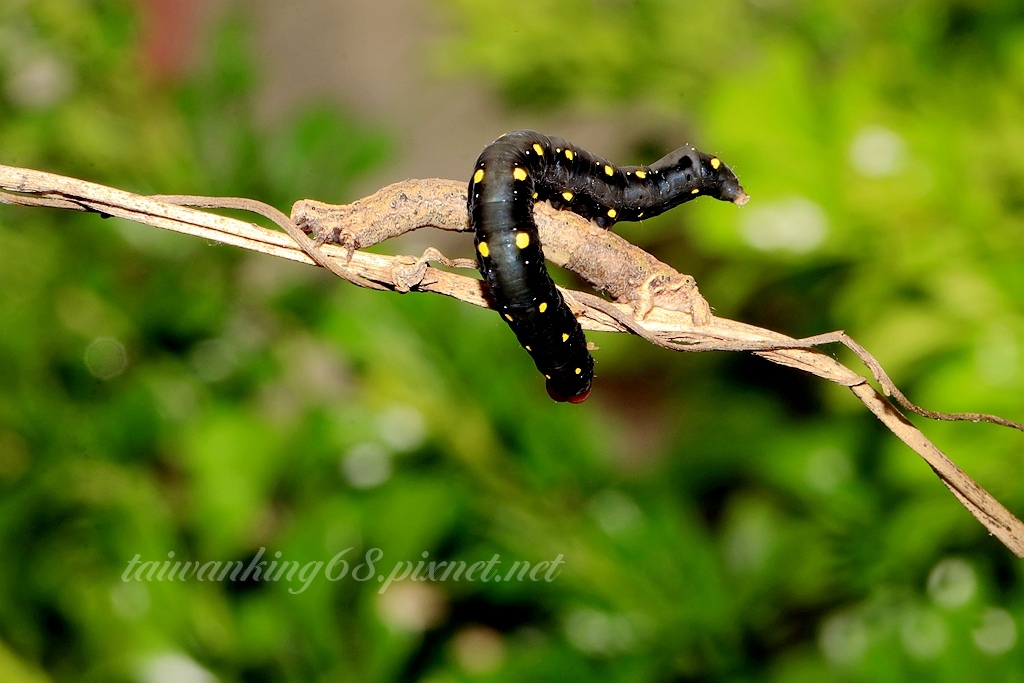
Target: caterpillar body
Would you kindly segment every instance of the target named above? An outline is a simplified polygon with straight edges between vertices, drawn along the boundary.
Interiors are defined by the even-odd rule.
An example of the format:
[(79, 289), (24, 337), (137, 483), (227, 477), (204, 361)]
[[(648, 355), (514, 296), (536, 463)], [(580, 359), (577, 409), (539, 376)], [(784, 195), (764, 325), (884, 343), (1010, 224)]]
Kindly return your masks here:
[(633, 221), (659, 214), (690, 200), (705, 195), (742, 205), (748, 199), (734, 173), (722, 161), (687, 144), (648, 166), (618, 167), (559, 138), (527, 130), (508, 132), (485, 148), (477, 160), (468, 191), (468, 211), (474, 231), (478, 265), (501, 314), (546, 379), (548, 394), (555, 400), (581, 404), (590, 394), (594, 363), (581, 328), (547, 272), (533, 210), (534, 202), (548, 200), (555, 208), (573, 211), (607, 229), (620, 220)]

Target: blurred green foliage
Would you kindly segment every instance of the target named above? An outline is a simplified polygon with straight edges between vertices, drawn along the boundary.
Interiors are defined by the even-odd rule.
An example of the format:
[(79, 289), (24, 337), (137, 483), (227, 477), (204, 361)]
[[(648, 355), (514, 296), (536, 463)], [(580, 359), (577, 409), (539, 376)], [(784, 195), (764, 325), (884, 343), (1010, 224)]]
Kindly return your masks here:
[[(963, 510), (921, 461), (874, 421), (848, 393), (751, 358), (716, 353), (682, 357), (621, 337), (600, 334), (596, 396), (579, 408), (550, 404), (528, 358), (496, 316), (438, 297), (361, 292), (307, 268), (93, 215), (3, 206), (0, 222), (0, 681), (167, 681), (266, 681), (672, 680), (773, 681), (1022, 680), (1020, 564)], [(1023, 415), (1024, 10), (1016, 4), (942, 0), (883, 2), (534, 0), (510, 5), (448, 0), (443, 9), (456, 28), (441, 53), (443, 70), (482, 79), (519, 111), (579, 107), (667, 122), (656, 135), (637, 125), (635, 164), (689, 139), (736, 167), (754, 200), (743, 209), (701, 202), (623, 232), (697, 279), (718, 313), (801, 336), (842, 327), (873, 351), (912, 398), (929, 408)], [(346, 201), (351, 181), (388, 158), (387, 135), (332, 108), (309, 109), (280, 130), (257, 126), (246, 27), (231, 23), (218, 32), (212, 60), (180, 88), (161, 88), (140, 75), (137, 19), (129, 3), (37, 0), (0, 5), (0, 163), (50, 170), (140, 192), (246, 195), (283, 206), (300, 197)], [(416, 560), (565, 561), (553, 582), (396, 582), (382, 595), (375, 580), (247, 581), (122, 581), (130, 561), (249, 561), (252, 557), (325, 563), (345, 548), (352, 569), (379, 548), (378, 571)], [(1013, 510), (1024, 510), (1019, 435), (987, 425), (923, 423), (926, 433)]]

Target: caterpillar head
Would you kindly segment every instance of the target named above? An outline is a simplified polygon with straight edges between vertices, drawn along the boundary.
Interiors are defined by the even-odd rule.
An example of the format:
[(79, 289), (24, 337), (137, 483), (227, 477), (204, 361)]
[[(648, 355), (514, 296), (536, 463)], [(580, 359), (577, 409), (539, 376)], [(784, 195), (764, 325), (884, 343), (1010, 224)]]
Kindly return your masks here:
[(722, 201), (728, 201), (741, 206), (749, 201), (749, 196), (745, 193), (734, 172), (717, 157), (699, 152), (699, 161), (703, 183), (700, 189), (701, 193), (706, 194)]
[(701, 152), (690, 144), (676, 150), (652, 165), (651, 169), (664, 174), (670, 183), (671, 193), (681, 202), (701, 196), (707, 196), (741, 205), (745, 204), (749, 199), (732, 170), (717, 157)]
[[(587, 381), (584, 388), (575, 388), (571, 391), (565, 391), (549, 378), (546, 385), (547, 392), (552, 399), (557, 402), (567, 402), (573, 404), (579, 404), (585, 401), (589, 397), (591, 390), (591, 382)], [(579, 393), (573, 393), (575, 391)]]

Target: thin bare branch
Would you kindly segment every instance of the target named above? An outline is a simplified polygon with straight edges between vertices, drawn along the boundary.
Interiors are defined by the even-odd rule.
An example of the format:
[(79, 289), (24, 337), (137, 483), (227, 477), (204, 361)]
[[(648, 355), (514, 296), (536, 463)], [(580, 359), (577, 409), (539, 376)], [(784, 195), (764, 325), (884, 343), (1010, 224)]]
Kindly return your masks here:
[[(455, 268), (471, 267), (473, 262), (463, 259), (449, 260), (432, 247), (420, 257), (379, 255), (358, 250), (362, 247), (423, 226), (460, 231), (466, 230), (464, 185), (444, 180), (408, 181), (391, 186), (351, 205), (336, 208), (310, 201), (296, 203), (291, 220), (272, 207), (248, 199), (181, 196), (146, 197), (79, 180), (33, 170), (0, 166), (0, 203), (92, 211), (324, 268), (359, 286), (402, 292), (418, 291), (442, 294), (476, 306), (489, 307), (486, 286), (480, 280), (430, 266), (431, 261)], [(948, 414), (925, 410), (906, 399), (871, 354), (841, 331), (799, 339), (735, 321), (712, 316), (691, 277), (679, 274), (612, 233), (596, 230), (580, 217), (539, 205), (536, 213), (546, 257), (561, 265), (567, 265), (613, 297), (615, 303), (584, 292), (562, 290), (585, 330), (632, 333), (662, 347), (679, 351), (731, 350), (752, 352), (778, 364), (797, 369), (847, 387), (889, 429), (925, 460), (963, 505), (1018, 557), (1024, 557), (1024, 524), (953, 463), (862, 376), (813, 346), (840, 342), (855, 352), (884, 390), (909, 411), (934, 419), (985, 421), (1024, 430), (1024, 425), (1000, 417), (973, 413)], [(181, 205), (255, 210), (284, 228), (285, 233)], [(611, 258), (590, 258), (594, 253), (611, 254)], [(319, 240), (310, 240), (303, 230), (314, 232)]]

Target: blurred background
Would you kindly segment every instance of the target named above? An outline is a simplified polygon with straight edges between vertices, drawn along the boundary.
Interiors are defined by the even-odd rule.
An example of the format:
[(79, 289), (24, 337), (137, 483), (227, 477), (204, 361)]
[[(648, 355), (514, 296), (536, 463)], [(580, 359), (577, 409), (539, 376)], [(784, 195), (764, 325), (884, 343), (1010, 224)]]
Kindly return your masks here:
[[(671, 354), (625, 336), (590, 334), (599, 348), (594, 396), (582, 406), (554, 405), (529, 359), (496, 315), (442, 297), (365, 292), (311, 268), (97, 215), (0, 206), (0, 681), (260, 682), (265, 681), (1022, 681), (1022, 565), (966, 512), (917, 456), (879, 425), (847, 391), (743, 354)], [(507, 129), (538, 128), (623, 164), (648, 163), (686, 141), (719, 155), (737, 171), (753, 200), (742, 209), (708, 200), (618, 231), (697, 280), (718, 314), (800, 336), (842, 328), (871, 350), (913, 400), (934, 410), (991, 412), (1022, 420), (1024, 291), (1024, 4), (960, 0), (810, 2), (806, 0), (525, 0), (514, 4), (451, 0), (249, 2), (182, 0), (5, 0), (0, 6), (0, 163), (52, 171), (139, 192), (250, 196), (287, 210), (299, 198), (346, 202), (407, 176), (466, 179), (479, 150)], [(415, 561), (565, 561), (552, 581), (396, 581), (382, 595), (376, 580), (257, 581), (135, 580), (129, 562), (327, 561), (348, 547), (353, 565), (377, 549), (379, 571)], [(990, 425), (915, 420), (924, 432), (1013, 511), (1024, 512), (1022, 434)], [(432, 242), (452, 256), (471, 256), (471, 237), (427, 233), (384, 248), (414, 254)]]

